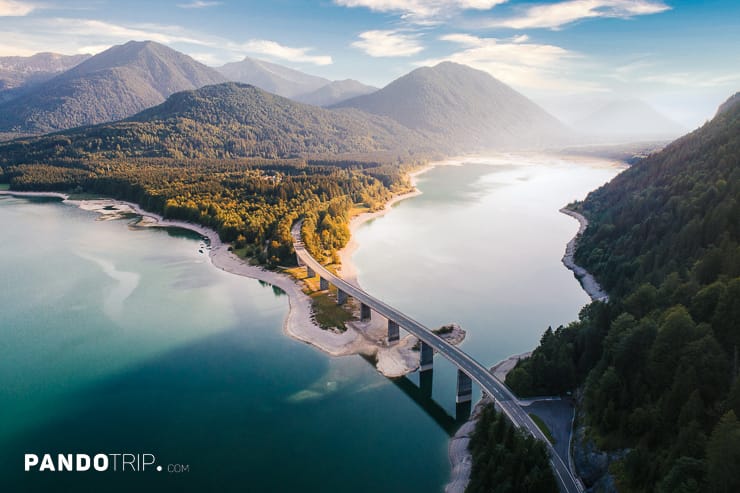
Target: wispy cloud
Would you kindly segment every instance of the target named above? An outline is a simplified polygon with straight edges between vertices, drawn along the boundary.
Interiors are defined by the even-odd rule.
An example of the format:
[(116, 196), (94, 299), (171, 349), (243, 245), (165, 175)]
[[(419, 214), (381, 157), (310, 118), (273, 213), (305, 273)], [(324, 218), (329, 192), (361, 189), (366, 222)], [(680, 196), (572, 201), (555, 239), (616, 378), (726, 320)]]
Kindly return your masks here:
[(282, 45), (277, 42), (270, 40), (254, 39), (242, 44), (232, 46), (246, 52), (259, 54), (293, 62), (308, 63), (321, 66), (325, 65), (329, 65), (333, 63), (332, 57), (327, 55), (318, 55), (310, 54), (314, 49), (310, 47), (291, 47)]
[[(181, 26), (152, 24), (138, 24), (126, 25), (90, 19), (64, 18), (29, 18), (21, 22), (15, 22), (0, 29), (0, 54), (10, 54), (27, 55), (42, 51), (49, 51), (50, 47), (61, 53), (96, 53), (116, 44), (132, 40), (150, 40), (169, 45), (173, 44), (192, 45), (214, 48), (219, 46), (219, 41), (214, 38), (196, 35)], [(6, 44), (3, 40), (13, 40)]]
[(37, 9), (37, 5), (29, 2), (23, 2), (15, 0), (0, 0), (0, 17), (8, 17), (25, 16)]
[(495, 6), (506, 2), (508, 0), (334, 0), (337, 5), (348, 7), (363, 7), (376, 12), (388, 12), (401, 14), (405, 19), (422, 23), (429, 23), (435, 16), (446, 15), (463, 10), (489, 10)]
[(314, 54), (311, 47), (290, 47), (271, 40), (255, 39), (241, 42), (214, 35), (201, 33), (176, 25), (150, 24), (121, 24), (89, 19), (69, 18), (44, 18), (38, 19), (29, 17), (0, 27), (0, 56), (15, 55), (27, 55), (48, 50), (53, 46), (55, 51), (63, 53), (97, 53), (117, 44), (121, 44), (130, 40), (149, 40), (172, 46), (182, 51), (196, 54), (199, 60), (215, 65), (243, 57), (245, 53), (252, 53), (287, 61), (320, 65), (332, 65), (332, 57), (328, 55)]
[(219, 1), (210, 1), (196, 0), (188, 3), (178, 4), (177, 3), (177, 7), (185, 9), (198, 9), (212, 7), (217, 6), (223, 3)]
[(418, 65), (432, 65), (444, 61), (451, 61), (472, 66), (487, 72), (506, 83), (521, 88), (529, 88), (553, 90), (567, 88), (571, 90), (575, 88), (588, 91), (597, 91), (602, 89), (595, 84), (569, 79), (564, 74), (567, 70), (568, 64), (581, 58), (579, 54), (554, 45), (531, 42), (527, 36), (517, 36), (506, 39), (487, 37), (480, 37), (464, 33), (441, 35), (440, 40), (460, 45), (461, 49), (446, 57), (424, 60)]
[(495, 19), (485, 22), (486, 27), (503, 27), (515, 29), (545, 28), (556, 29), (566, 25), (583, 19), (603, 17), (612, 18), (631, 18), (637, 16), (655, 14), (670, 10), (670, 7), (660, 0), (568, 0), (560, 3), (535, 5), (526, 8), (521, 15), (504, 19)]
[(411, 34), (407, 34), (394, 30), (373, 30), (364, 32), (359, 35), (359, 40), (352, 43), (352, 46), (363, 50), (369, 55), (373, 57), (407, 57), (421, 52), (424, 48), (419, 42), (416, 35)]

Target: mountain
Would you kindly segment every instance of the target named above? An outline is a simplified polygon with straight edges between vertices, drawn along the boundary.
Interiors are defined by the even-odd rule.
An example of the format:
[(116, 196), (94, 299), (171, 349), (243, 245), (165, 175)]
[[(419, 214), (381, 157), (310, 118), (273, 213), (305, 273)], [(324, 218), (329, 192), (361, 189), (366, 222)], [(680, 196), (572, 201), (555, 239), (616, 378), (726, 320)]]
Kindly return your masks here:
[(219, 83), (225, 80), (220, 74), (185, 55), (160, 44), (149, 41), (141, 42), (132, 41), (123, 45), (115, 46), (82, 62), (71, 69), (49, 80), (23, 95), (0, 106), (0, 131), (36, 134), (125, 118), (146, 108), (160, 103), (174, 92), (196, 88), (209, 84)]
[(594, 454), (594, 442), (609, 451), (613, 462), (588, 471), (587, 485), (596, 491), (616, 478), (593, 484), (599, 473), (614, 472), (621, 490), (637, 492), (740, 491), (740, 421), (740, 369), (737, 362), (740, 349), (740, 126), (740, 102), (737, 95), (726, 102), (710, 122), (629, 167), (604, 186), (590, 193), (584, 202), (570, 205), (590, 221), (577, 245), (575, 261), (593, 274), (609, 294), (609, 304), (595, 302), (580, 312), (580, 321), (544, 334), (529, 363), (518, 365), (506, 382), (515, 388), (534, 384), (553, 394), (581, 386), (579, 420), (587, 428), (575, 434), (594, 441), (584, 447), (578, 439), (573, 444), (577, 467)]
[(292, 98), (315, 91), (332, 82), (327, 79), (311, 75), (276, 64), (261, 60), (245, 57), (242, 61), (229, 63), (216, 69), (227, 79), (231, 81), (244, 83), (258, 87), (266, 91), (285, 97)]
[(567, 139), (568, 131), (564, 125), (527, 98), (486, 73), (466, 66), (449, 62), (444, 62), (432, 67), (419, 68), (389, 84), (376, 92), (339, 103), (336, 107), (354, 107), (367, 112), (390, 117), (410, 128), (421, 132), (455, 151), (497, 148), (537, 148), (557, 144)]
[(378, 90), (376, 87), (369, 86), (355, 80), (349, 79), (331, 82), (312, 92), (296, 96), (294, 99), (301, 102), (318, 106), (330, 106), (355, 97), (372, 93)]
[(38, 53), (28, 57), (16, 56), (0, 57), (0, 102), (6, 101), (15, 97), (23, 90), (44, 82), (90, 58), (89, 54), (74, 55), (68, 56), (55, 53)]
[(574, 123), (573, 128), (587, 135), (597, 137), (602, 140), (619, 142), (673, 139), (685, 132), (685, 128), (668, 118), (643, 101), (635, 99), (612, 102), (600, 108), (588, 116)]
[(244, 157), (283, 158), (302, 156), (333, 156), (396, 151), (403, 154), (410, 149), (419, 150), (430, 146), (423, 137), (388, 118), (367, 114), (355, 109), (329, 110), (299, 103), (267, 92), (253, 86), (236, 83), (225, 83), (173, 94), (163, 103), (120, 122), (78, 128), (32, 139), (22, 139), (0, 144), (0, 163), (38, 162), (61, 159), (136, 157), (209, 158)]

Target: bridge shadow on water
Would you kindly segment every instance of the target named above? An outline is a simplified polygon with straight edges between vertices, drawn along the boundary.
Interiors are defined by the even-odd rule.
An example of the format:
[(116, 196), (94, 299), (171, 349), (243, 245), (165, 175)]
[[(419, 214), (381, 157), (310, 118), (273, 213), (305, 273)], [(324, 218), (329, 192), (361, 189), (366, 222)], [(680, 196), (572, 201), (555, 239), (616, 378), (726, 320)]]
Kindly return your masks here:
[[(433, 379), (434, 369), (418, 372), (419, 383), (418, 385), (408, 377), (413, 374), (401, 377), (388, 379), (434, 420), (441, 429), (451, 436), (467, 421), (471, 413), (472, 405), (471, 401), (456, 404), (455, 416), (451, 416), (445, 408), (433, 399)], [(362, 355), (363, 359), (374, 367), (376, 363), (374, 358)]]

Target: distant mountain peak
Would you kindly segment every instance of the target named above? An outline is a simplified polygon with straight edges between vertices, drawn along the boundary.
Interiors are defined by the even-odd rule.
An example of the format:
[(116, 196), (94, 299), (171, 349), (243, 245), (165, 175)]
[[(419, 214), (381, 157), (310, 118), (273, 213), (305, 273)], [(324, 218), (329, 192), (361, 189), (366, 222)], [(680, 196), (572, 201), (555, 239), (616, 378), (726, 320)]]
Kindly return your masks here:
[(445, 143), (450, 149), (467, 151), (497, 148), (538, 148), (555, 145), (563, 142), (568, 132), (567, 128), (555, 118), (524, 96), (486, 72), (465, 65), (446, 61), (431, 67), (421, 67), (393, 81), (385, 87), (371, 94), (357, 97), (338, 104), (337, 107), (354, 107), (368, 112), (391, 117), (404, 125)]
[(291, 98), (296, 96), (314, 91), (330, 83), (328, 79), (308, 74), (267, 61), (249, 57), (245, 57), (243, 60), (226, 64), (216, 69), (228, 80), (250, 84), (272, 93)]
[(124, 118), (163, 101), (174, 92), (201, 87), (205, 85), (224, 82), (223, 76), (188, 56), (164, 45), (151, 41), (131, 41), (124, 44), (111, 47), (38, 86), (26, 94), (3, 105), (0, 115), (0, 131), (30, 133), (40, 133)]
[(628, 98), (615, 100), (607, 103), (586, 117), (574, 123), (574, 127), (585, 134), (607, 140), (615, 141), (656, 140), (674, 138), (683, 133), (687, 130), (661, 113), (645, 101), (637, 98)]

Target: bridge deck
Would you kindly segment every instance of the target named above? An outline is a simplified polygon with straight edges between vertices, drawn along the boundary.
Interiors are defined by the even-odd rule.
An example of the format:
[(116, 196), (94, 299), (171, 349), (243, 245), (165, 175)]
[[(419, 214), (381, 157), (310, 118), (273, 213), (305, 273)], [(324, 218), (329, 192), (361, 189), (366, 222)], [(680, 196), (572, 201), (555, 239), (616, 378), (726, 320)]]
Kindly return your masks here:
[(458, 347), (447, 342), (420, 323), (355, 286), (334, 275), (312, 257), (306, 249), (300, 237), (300, 221), (294, 225), (292, 232), (294, 247), (298, 259), (320, 276), (345, 293), (368, 306), (382, 316), (397, 323), (400, 327), (426, 343), (454, 364), (480, 386), (484, 392), (495, 399), (504, 413), (513, 424), (526, 430), (536, 438), (547, 444), (550, 452), (552, 466), (556, 477), (562, 490), (568, 493), (577, 493), (583, 491), (580, 482), (574, 478), (570, 471), (539, 428), (517, 402), (513, 395), (505, 385), (493, 376), (491, 372)]

